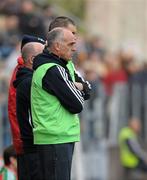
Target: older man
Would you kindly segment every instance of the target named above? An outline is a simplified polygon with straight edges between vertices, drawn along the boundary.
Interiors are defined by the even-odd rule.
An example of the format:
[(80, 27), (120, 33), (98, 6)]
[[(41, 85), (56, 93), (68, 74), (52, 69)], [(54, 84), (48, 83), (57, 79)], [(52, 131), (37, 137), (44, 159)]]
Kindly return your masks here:
[(41, 165), (42, 179), (47, 180), (48, 178), (51, 180), (70, 180), (70, 176), (72, 157), (75, 142), (80, 140), (80, 130), (79, 119), (77, 113), (82, 112), (84, 100), (81, 86), (78, 90), (72, 78), (66, 65), (71, 58), (75, 48), (76, 39), (72, 32), (64, 28), (55, 28), (48, 33), (47, 41), (47, 45), (42, 54), (38, 55), (35, 59), (33, 66), (34, 71), (32, 83), (31, 94), (31, 101), (32, 115), (34, 127), (34, 142), (37, 146), (40, 156)]

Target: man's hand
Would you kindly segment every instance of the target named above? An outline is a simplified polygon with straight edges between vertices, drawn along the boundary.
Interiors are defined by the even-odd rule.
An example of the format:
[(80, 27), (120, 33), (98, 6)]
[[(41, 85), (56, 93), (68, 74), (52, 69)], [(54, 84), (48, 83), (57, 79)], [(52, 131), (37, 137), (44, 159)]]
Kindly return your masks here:
[(83, 84), (79, 82), (74, 82), (75, 86), (81, 91), (83, 91)]

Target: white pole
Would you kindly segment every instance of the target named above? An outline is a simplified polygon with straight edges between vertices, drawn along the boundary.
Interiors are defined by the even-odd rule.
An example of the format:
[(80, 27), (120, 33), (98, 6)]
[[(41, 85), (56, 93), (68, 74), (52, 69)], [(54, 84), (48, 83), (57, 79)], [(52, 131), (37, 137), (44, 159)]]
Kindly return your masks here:
[(73, 163), (74, 167), (74, 174), (75, 172), (74, 177), (74, 179), (79, 180), (84, 180), (84, 174), (83, 167), (84, 169), (83, 164), (83, 157), (82, 146), (80, 142), (78, 142), (77, 144), (76, 142), (74, 153)]

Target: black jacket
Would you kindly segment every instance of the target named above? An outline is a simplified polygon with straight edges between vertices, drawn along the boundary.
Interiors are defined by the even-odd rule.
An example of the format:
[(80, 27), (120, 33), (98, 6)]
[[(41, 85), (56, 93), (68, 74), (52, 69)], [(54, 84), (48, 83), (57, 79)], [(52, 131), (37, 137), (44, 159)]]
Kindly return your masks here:
[(75, 73), (75, 76), (76, 82), (82, 82), (82, 83), (84, 87), (84, 91), (80, 92), (75, 86), (72, 82), (72, 80), (69, 72), (66, 66), (67, 65), (67, 61), (63, 60), (65, 59), (60, 58), (54, 54), (49, 52), (47, 49), (45, 49), (42, 54), (38, 55), (35, 59), (33, 65), (33, 69), (35, 70), (40, 66), (46, 63), (55, 63), (61, 66), (54, 66), (49, 69), (44, 76), (42, 82), (42, 88), (49, 93), (56, 96), (64, 107), (70, 112), (74, 114), (79, 113), (82, 111), (83, 107), (83, 103), (84, 99), (88, 99), (90, 96), (90, 89), (91, 91), (90, 85), (89, 83), (85, 81)]
[(32, 152), (36, 151), (35, 145), (33, 145), (33, 135), (32, 128), (31, 111), (30, 99), (31, 85), (33, 70), (30, 69), (25, 67), (21, 67), (23, 68), (19, 68), (16, 76), (16, 80), (13, 82), (14, 86), (16, 89), (16, 112), (19, 126), (20, 130), (21, 138), (23, 142), (24, 153), (25, 152)]

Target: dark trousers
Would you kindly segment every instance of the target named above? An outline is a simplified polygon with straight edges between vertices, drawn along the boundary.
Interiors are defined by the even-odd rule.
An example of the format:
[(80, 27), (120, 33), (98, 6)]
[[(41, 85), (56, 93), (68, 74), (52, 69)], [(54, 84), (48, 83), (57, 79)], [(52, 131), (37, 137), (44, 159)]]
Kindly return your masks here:
[(29, 153), (20, 155), (17, 155), (17, 168), (18, 176), (18, 180), (42, 180), (41, 177), (40, 170), (40, 166), (39, 157), (37, 153), (37, 152), (33, 153)]
[(126, 180), (135, 180), (135, 178), (138, 179), (140, 179), (136, 176), (140, 176), (140, 175), (145, 173), (146, 175), (147, 173), (147, 164), (143, 163), (145, 162), (140, 161), (136, 167), (132, 168), (130, 168), (124, 167), (124, 175), (123, 180), (125, 179)]
[(146, 164), (142, 161), (140, 161), (137, 168), (138, 169), (143, 172), (147, 173), (147, 164)]
[(70, 180), (71, 173), (71, 169), (72, 159), (74, 148), (74, 143), (65, 143), (65, 144), (47, 145), (37, 145), (38, 153), (39, 153), (41, 169), (40, 168), (42, 175), (42, 179), (40, 180)]

